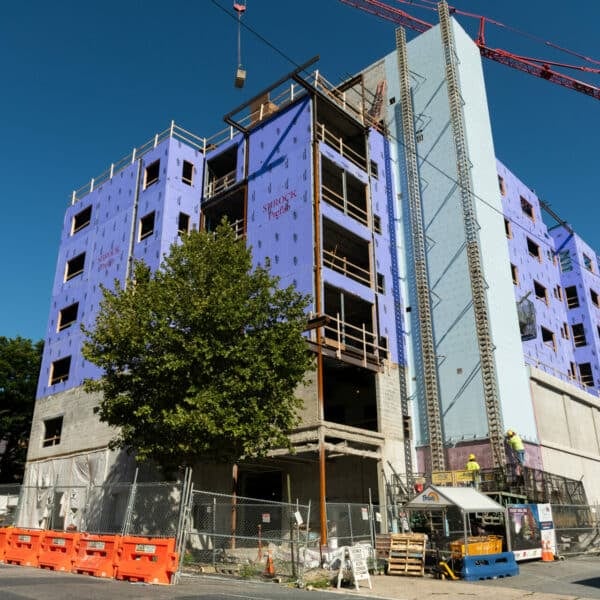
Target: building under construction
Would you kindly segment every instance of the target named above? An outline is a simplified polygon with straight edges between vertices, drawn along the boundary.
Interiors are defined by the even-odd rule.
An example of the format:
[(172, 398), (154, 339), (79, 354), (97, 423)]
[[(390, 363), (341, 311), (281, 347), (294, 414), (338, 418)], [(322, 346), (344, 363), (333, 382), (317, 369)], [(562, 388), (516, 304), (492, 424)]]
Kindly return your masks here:
[[(307, 342), (317, 357), (317, 369), (298, 394), (305, 400), (301, 425), (291, 437), (296, 453), (274, 451), (270, 460), (240, 465), (238, 493), (248, 496), (281, 498), (285, 474), (291, 476), (294, 497), (365, 501), (370, 491), (382, 503), (393, 484), (405, 492), (417, 477), (464, 468), (468, 455), (474, 451), (483, 470), (500, 473), (512, 459), (503, 439), (506, 428), (517, 430), (526, 443), (529, 483), (522, 477), (517, 492), (543, 501), (569, 482), (572, 498), (594, 500), (600, 499), (600, 378), (599, 265), (595, 252), (554, 214), (546, 226), (541, 215), (548, 207), (496, 158), (479, 50), (441, 3), (440, 23), (407, 43), (400, 29), (393, 52), (340, 85), (332, 85), (307, 63), (225, 116), (226, 130), (210, 138), (198, 137), (174, 124), (75, 193), (65, 214), (27, 464), (26, 483), (88, 484), (128, 477), (130, 462), (107, 448), (113, 433), (94, 414), (99, 399), (82, 391), (82, 380), (100, 373), (82, 358), (80, 324), (92, 327), (101, 295), (100, 285), (128, 279), (133, 259), (142, 259), (155, 269), (173, 242), (193, 228), (212, 229), (225, 215), (252, 248), (255, 264), (270, 262), (272, 273), (313, 298)], [(199, 465), (203, 485), (230, 491), (231, 474), (224, 469)], [(515, 492), (505, 480), (494, 476), (487, 489)]]

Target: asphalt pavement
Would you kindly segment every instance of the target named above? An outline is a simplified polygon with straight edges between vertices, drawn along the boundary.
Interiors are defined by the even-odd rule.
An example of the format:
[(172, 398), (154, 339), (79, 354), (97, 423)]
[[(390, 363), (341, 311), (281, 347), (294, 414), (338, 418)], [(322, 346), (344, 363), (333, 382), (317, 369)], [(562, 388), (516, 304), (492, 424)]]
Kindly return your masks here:
[(600, 600), (600, 558), (593, 556), (545, 563), (537, 561), (520, 564), (520, 574), (516, 576), (478, 582), (440, 580), (430, 577), (372, 576), (372, 589), (368, 588), (366, 581), (361, 581), (359, 591), (349, 587), (327, 591), (297, 589), (271, 582), (257, 582), (217, 576), (183, 576), (180, 584), (172, 586), (146, 585), (17, 566), (0, 564), (0, 600), (134, 600), (168, 600), (280, 600), (360, 600), (384, 598), (394, 600), (453, 600), (464, 596), (476, 600)]

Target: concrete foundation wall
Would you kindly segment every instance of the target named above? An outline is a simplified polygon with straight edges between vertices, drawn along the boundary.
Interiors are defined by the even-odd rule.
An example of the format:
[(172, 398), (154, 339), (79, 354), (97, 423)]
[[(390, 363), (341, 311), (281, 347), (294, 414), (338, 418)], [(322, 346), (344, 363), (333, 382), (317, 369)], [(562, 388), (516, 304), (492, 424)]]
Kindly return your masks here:
[(582, 478), (588, 501), (596, 504), (600, 499), (600, 402), (597, 397), (588, 394), (538, 369), (531, 368), (531, 386), (544, 470), (578, 480)]

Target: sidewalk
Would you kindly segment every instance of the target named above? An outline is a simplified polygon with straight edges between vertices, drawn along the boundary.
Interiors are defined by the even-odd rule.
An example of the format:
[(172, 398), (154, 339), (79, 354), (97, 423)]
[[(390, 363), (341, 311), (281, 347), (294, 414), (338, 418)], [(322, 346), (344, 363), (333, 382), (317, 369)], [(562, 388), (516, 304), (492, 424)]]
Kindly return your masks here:
[(371, 576), (372, 590), (369, 590), (367, 581), (361, 581), (359, 590), (347, 586), (335, 591), (353, 595), (395, 600), (452, 600), (463, 597), (470, 599), (498, 600), (594, 600), (581, 595), (550, 594), (518, 589), (519, 581), (519, 576), (503, 579), (507, 586), (489, 586), (482, 582), (470, 582), (446, 580), (439, 580), (427, 575), (423, 577), (415, 577), (377, 575)]

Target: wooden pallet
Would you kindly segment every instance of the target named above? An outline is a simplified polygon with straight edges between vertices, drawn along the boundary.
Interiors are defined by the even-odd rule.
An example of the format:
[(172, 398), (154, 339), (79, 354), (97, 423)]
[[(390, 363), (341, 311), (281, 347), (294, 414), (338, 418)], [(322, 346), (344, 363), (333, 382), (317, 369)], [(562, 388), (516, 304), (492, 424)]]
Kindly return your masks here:
[(424, 576), (427, 535), (423, 534), (416, 534), (391, 534), (390, 543), (387, 574), (391, 575), (401, 575)]
[(382, 560), (388, 560), (391, 541), (391, 534), (387, 533), (388, 534), (377, 534), (375, 541), (375, 550), (376, 558)]

